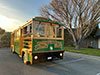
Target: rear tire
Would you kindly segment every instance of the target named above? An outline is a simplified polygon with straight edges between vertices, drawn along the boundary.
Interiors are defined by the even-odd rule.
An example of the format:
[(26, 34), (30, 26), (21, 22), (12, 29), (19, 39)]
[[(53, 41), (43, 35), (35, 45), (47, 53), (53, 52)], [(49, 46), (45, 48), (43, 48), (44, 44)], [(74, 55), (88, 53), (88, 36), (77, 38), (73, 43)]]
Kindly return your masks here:
[(24, 54), (26, 53), (22, 52), (22, 61), (24, 61)]
[(25, 60), (25, 53), (23, 51), (22, 58), (22, 62), (23, 60), (24, 64), (29, 65), (30, 63), (30, 62)]

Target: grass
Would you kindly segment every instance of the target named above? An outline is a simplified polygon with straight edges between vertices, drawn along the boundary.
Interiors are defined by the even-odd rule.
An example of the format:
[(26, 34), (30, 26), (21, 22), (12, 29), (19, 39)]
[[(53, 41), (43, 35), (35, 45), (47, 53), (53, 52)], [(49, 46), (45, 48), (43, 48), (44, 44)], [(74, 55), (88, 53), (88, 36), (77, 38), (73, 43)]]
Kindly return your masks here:
[(79, 50), (75, 50), (74, 47), (65, 47), (65, 51), (71, 52), (84, 54), (96, 56), (100, 56), (100, 50), (99, 49), (87, 48), (83, 48)]

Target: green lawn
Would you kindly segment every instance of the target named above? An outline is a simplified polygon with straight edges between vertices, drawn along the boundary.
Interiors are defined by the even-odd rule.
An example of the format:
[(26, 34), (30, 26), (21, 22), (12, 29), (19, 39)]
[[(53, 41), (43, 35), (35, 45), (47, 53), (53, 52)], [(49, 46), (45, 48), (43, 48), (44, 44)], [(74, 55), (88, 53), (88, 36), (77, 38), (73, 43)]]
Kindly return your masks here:
[(77, 53), (85, 54), (89, 55), (100, 56), (100, 50), (98, 49), (87, 48), (83, 48), (79, 50), (75, 50), (74, 47), (65, 47), (65, 51)]

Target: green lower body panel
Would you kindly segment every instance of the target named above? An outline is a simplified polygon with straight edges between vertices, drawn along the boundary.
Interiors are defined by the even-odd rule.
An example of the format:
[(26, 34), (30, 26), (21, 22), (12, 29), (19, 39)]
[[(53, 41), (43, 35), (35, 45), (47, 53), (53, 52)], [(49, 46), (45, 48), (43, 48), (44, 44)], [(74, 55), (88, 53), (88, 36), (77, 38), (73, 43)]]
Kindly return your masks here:
[(62, 40), (49, 40), (37, 39), (33, 39), (32, 42), (32, 49), (33, 53), (46, 52), (51, 52), (49, 51), (53, 52), (51, 51), (57, 51), (64, 50), (64, 41)]
[(64, 41), (62, 40), (49, 40), (43, 39), (45, 40), (41, 39), (33, 39), (32, 42), (32, 57), (33, 63), (36, 62), (41, 61), (52, 60), (56, 58), (59, 59), (59, 58), (62, 59), (63, 58), (64, 46)]
[(17, 54), (20, 54), (20, 41), (19, 40), (15, 40), (14, 45), (14, 49)]

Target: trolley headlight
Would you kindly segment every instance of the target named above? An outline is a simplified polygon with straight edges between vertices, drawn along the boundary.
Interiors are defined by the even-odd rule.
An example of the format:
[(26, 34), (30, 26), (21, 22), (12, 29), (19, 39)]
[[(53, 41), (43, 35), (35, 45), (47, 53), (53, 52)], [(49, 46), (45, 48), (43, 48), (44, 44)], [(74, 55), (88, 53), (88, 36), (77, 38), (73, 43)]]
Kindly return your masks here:
[(62, 52), (61, 54), (60, 52), (60, 56), (63, 56)]
[(38, 59), (38, 56), (34, 56), (34, 59)]

